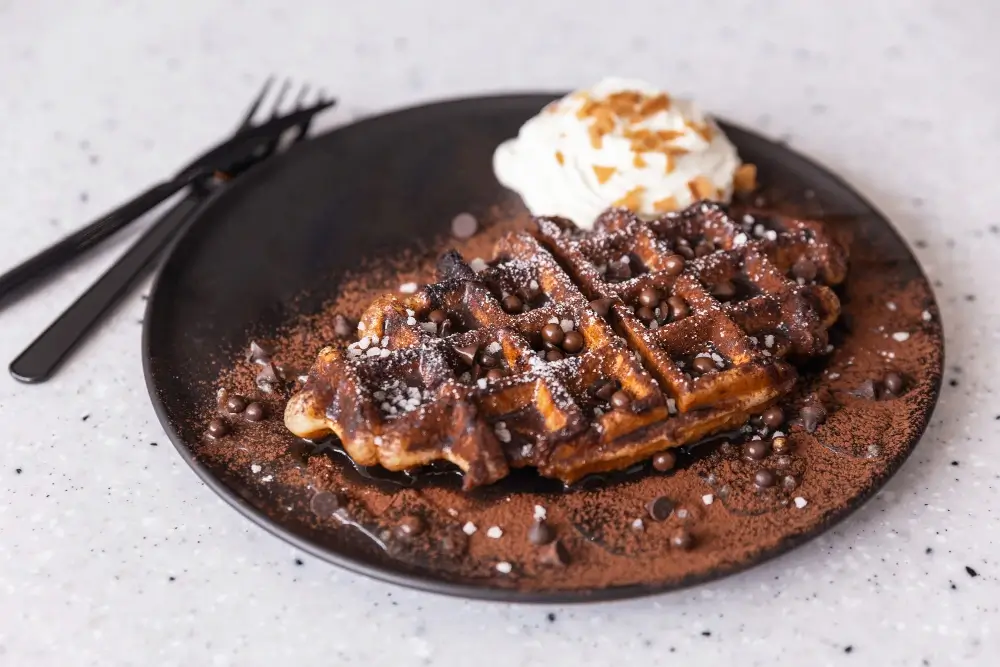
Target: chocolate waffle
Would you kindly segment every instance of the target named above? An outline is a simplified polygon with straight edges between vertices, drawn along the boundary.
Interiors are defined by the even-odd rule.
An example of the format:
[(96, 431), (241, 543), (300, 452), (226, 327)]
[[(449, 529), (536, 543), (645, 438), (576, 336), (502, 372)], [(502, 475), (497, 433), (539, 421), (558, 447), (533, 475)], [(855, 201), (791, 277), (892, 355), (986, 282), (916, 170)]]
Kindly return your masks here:
[(355, 462), (401, 471), (445, 459), (462, 469), (466, 488), (495, 482), (514, 468), (533, 466), (543, 475), (571, 483), (590, 473), (625, 468), (654, 454), (738, 426), (791, 390), (797, 377), (792, 362), (828, 352), (827, 330), (839, 315), (839, 301), (828, 286), (844, 280), (847, 254), (817, 222), (782, 218), (731, 218), (723, 207), (704, 202), (647, 223), (619, 208), (600, 217), (593, 231), (582, 231), (563, 218), (537, 218), (535, 231), (512, 233), (500, 240), (491, 263), (472, 267), (453, 251), (440, 258), (438, 282), (409, 295), (387, 295), (375, 300), (358, 322), (360, 340), (347, 347), (324, 347), (303, 389), (290, 400), (285, 415), (286, 427), (303, 438), (319, 438), (334, 432)]

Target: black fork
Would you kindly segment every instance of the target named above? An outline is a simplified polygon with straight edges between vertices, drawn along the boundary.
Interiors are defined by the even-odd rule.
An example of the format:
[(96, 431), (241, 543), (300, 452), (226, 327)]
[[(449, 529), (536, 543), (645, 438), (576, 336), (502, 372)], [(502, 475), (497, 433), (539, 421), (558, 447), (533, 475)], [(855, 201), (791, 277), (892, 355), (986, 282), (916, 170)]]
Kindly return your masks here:
[[(170, 209), (143, 234), (115, 264), (111, 267), (12, 362), (9, 369), (14, 378), (27, 383), (45, 382), (52, 375), (102, 318), (156, 262), (164, 249), (172, 243), (196, 216), (211, 194), (231, 178), (274, 154), (278, 150), (280, 139), (262, 143), (252, 156), (234, 164), (224, 171), (197, 179), (192, 185), (191, 192)], [(254, 126), (254, 119), (269, 93), (273, 80), (268, 80), (237, 127), (237, 132)], [(304, 139), (311, 123), (311, 116), (291, 130), (293, 143)], [(278, 116), (283, 99), (291, 84), (286, 80), (273, 104), (272, 119)], [(303, 110), (308, 88), (303, 86), (292, 111)]]

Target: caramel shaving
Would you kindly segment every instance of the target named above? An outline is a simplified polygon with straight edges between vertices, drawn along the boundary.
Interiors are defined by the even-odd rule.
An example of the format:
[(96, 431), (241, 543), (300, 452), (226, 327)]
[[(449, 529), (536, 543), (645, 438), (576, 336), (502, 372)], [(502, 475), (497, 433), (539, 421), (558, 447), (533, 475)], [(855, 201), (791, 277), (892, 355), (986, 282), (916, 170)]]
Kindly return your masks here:
[(687, 184), (694, 200), (710, 199), (716, 196), (717, 190), (711, 181), (705, 175), (699, 175)]
[(652, 206), (654, 211), (658, 213), (662, 213), (671, 212), (677, 210), (679, 207), (677, 200), (673, 196), (669, 196), (653, 202)]
[(641, 206), (640, 197), (646, 188), (640, 185), (630, 190), (622, 197), (614, 202), (613, 205), (627, 208), (633, 211), (637, 211)]
[(641, 153), (636, 152), (634, 155), (633, 162), (633, 166), (637, 168), (644, 168), (648, 166)]
[(616, 173), (616, 167), (610, 167), (595, 165), (592, 168), (600, 184), (604, 184)]
[(736, 171), (734, 175), (734, 189), (738, 192), (743, 193), (747, 193), (751, 192), (757, 188), (757, 170), (756, 165), (749, 163), (743, 163)]
[(560, 151), (555, 151), (555, 158), (560, 165), (564, 165), (564, 156), (562, 152)]

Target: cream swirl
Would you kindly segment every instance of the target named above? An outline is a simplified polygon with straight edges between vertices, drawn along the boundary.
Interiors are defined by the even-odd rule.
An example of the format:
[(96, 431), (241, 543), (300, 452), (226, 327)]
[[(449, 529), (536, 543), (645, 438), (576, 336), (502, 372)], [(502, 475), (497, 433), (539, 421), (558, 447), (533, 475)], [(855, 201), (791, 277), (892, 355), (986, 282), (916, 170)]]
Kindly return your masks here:
[(700, 199), (730, 200), (734, 186), (734, 177), (745, 182), (753, 179), (751, 164), (742, 167), (736, 149), (718, 127), (692, 101), (675, 99), (645, 82), (607, 78), (588, 90), (577, 91), (551, 104), (521, 127), (517, 137), (501, 144), (494, 153), (493, 167), (498, 181), (519, 194), (534, 215), (562, 215), (589, 229), (597, 215), (610, 206), (624, 206), (646, 217), (685, 207)]

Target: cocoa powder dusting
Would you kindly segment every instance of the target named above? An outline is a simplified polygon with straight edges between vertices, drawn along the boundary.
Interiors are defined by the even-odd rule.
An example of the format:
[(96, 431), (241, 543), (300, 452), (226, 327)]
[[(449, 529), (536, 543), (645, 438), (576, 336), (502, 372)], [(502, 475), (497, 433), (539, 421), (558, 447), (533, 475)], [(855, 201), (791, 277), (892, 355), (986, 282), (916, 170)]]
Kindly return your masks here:
[[(527, 215), (495, 215), (470, 239), (441, 238), (428, 252), (374, 259), (366, 270), (343, 280), (326, 309), (300, 319), (264, 343), (284, 380), (267, 393), (256, 382), (263, 366), (234, 353), (233, 366), (219, 375), (218, 388), (262, 404), (266, 417), (257, 423), (214, 404), (206, 407), (203, 424), (222, 417), (231, 431), (221, 438), (207, 437), (193, 449), (200, 458), (223, 464), (248, 498), (258, 493), (280, 498), (298, 532), (334, 549), (346, 544), (393, 568), (447, 581), (534, 591), (568, 591), (638, 584), (653, 586), (694, 581), (749, 564), (762, 553), (783, 548), (814, 533), (869, 494), (901, 463), (924, 427), (938, 390), (943, 360), (941, 329), (930, 288), (915, 267), (885, 262), (875, 243), (853, 242), (848, 280), (839, 290), (844, 316), (832, 333), (833, 350), (827, 358), (803, 370), (795, 393), (781, 404), (785, 414), (783, 447), (760, 458), (748, 458), (743, 446), (757, 436), (769, 442), (775, 433), (758, 423), (680, 452), (675, 469), (659, 473), (647, 462), (621, 474), (587, 479), (567, 491), (529, 471), (518, 471), (493, 486), (465, 493), (456, 474), (441, 467), (411, 475), (356, 469), (334, 443), (305, 443), (286, 431), (282, 421), (284, 404), (324, 344), (348, 345), (358, 336), (342, 337), (344, 316), (354, 325), (372, 299), (407, 283), (432, 281), (434, 261), (443, 250), (453, 246), (467, 258), (490, 258), (495, 241), (505, 232), (528, 225)], [(798, 418), (801, 406), (819, 402), (827, 416), (810, 434)], [(539, 518), (551, 528), (560, 545), (535, 545), (528, 534)], [(662, 495), (672, 503), (674, 511), (660, 521), (650, 515), (646, 504)], [(905, 381), (898, 396), (881, 391), (882, 378), (894, 371)], [(867, 380), (881, 387), (874, 399), (855, 395)], [(848, 219), (834, 223), (854, 235), (860, 227)]]

